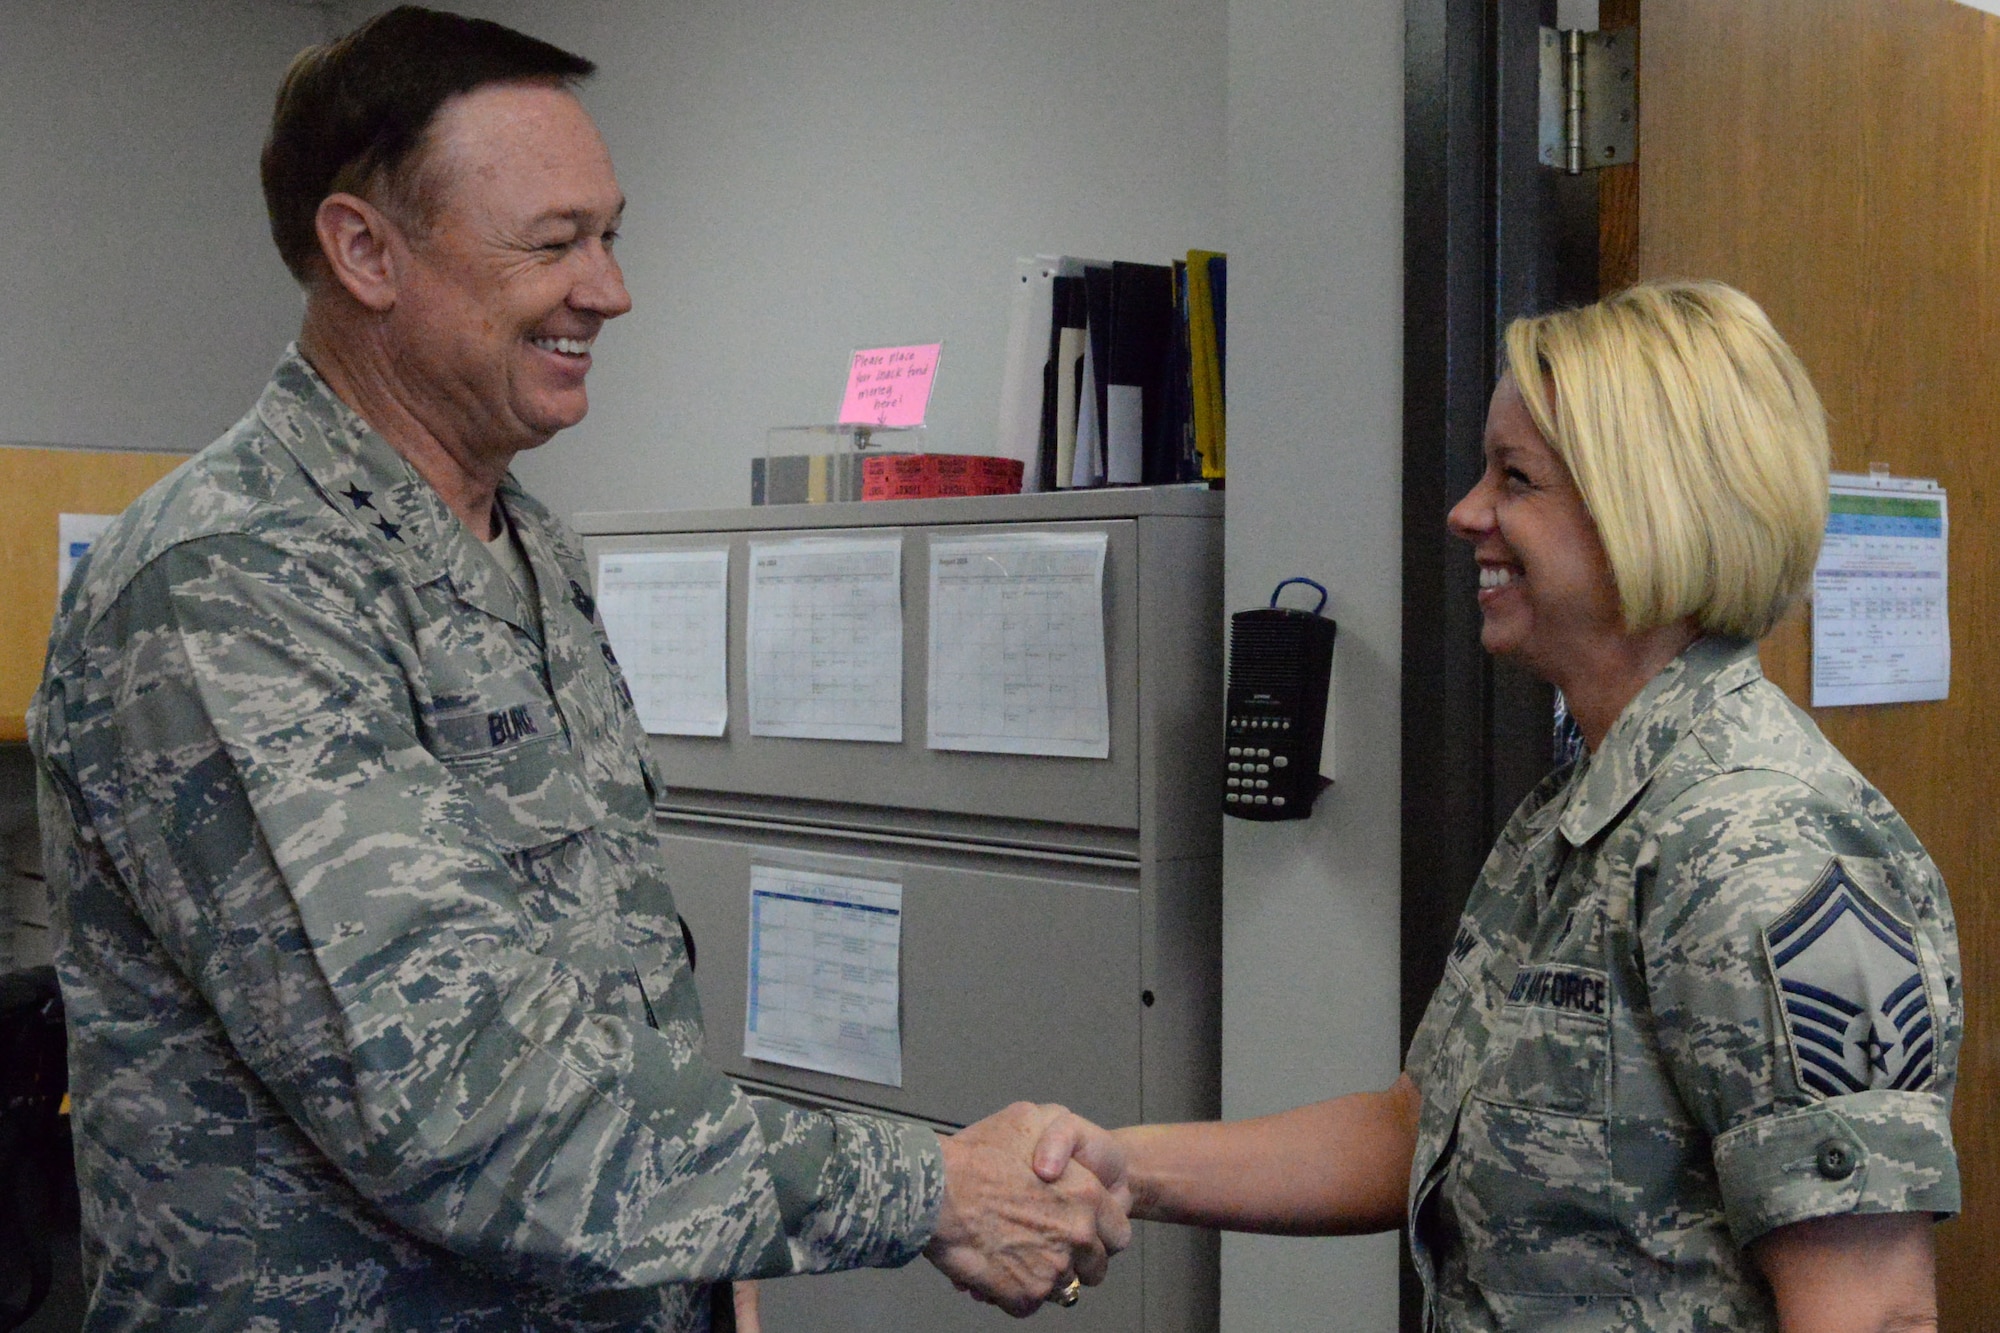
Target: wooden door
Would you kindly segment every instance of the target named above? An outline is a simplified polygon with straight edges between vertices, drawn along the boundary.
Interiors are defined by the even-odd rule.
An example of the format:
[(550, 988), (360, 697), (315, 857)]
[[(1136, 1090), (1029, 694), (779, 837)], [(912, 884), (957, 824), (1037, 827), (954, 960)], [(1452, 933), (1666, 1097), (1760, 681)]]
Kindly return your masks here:
[[(1950, 495), (1951, 696), (1943, 702), (1813, 710), (1820, 727), (1901, 810), (1942, 869), (1958, 917), (1968, 1019), (1953, 1122), (1965, 1191), (1965, 1214), (1939, 1230), (1943, 1328), (1969, 1331), (2000, 1325), (2000, 837), (2000, 427), (2000, 19), (1949, 0), (1642, 0), (1641, 160), (1601, 189), (1604, 277), (1720, 277), (1757, 298), (1805, 361), (1829, 409), (1836, 470), (1857, 471), (1885, 462), (1895, 474), (1938, 478)], [(1777, 629), (1763, 647), (1768, 674), (1802, 704), (1809, 699), (1809, 638), (1802, 614)], [(1609, 27), (1636, 1), (1604, 4)]]

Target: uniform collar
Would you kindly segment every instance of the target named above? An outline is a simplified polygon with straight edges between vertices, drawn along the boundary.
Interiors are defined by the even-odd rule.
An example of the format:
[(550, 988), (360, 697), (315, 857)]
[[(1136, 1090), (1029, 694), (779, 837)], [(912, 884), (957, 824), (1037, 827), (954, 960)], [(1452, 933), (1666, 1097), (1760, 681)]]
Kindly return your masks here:
[[(409, 461), (331, 390), (294, 345), (288, 347), (257, 405), (258, 415), (333, 509), (370, 545), (406, 569), (418, 586), (446, 577), (462, 600), (539, 638), (537, 619), (503, 571)], [(510, 475), (503, 484), (502, 496), (520, 494)]]
[(1586, 844), (1622, 813), (1679, 743), (1718, 700), (1762, 677), (1755, 641), (1713, 635), (1698, 639), (1646, 684), (1621, 713), (1596, 752), (1589, 756), (1559, 825), (1564, 836), (1574, 847)]

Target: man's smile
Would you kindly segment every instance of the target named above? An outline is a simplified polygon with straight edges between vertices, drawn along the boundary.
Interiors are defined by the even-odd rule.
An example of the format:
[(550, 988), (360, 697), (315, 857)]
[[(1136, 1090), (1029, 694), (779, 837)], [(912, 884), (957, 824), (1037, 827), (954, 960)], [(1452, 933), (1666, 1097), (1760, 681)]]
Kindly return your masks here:
[(531, 343), (539, 349), (568, 356), (587, 356), (594, 342), (594, 336), (587, 338), (557, 337), (535, 337), (530, 339)]

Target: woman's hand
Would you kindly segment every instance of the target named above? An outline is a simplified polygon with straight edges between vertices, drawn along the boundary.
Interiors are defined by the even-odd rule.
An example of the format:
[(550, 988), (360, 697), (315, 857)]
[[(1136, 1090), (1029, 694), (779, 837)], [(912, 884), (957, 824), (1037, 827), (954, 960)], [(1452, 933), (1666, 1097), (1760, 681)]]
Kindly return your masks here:
[(1106, 1193), (1106, 1204), (1116, 1208), (1122, 1216), (1132, 1215), (1134, 1202), (1124, 1146), (1112, 1132), (1066, 1110), (1044, 1127), (1034, 1149), (1033, 1168), (1038, 1176), (1051, 1184), (1061, 1178), (1072, 1159), (1098, 1178)]
[(1422, 1095), (1407, 1074), (1381, 1092), (1357, 1093), (1248, 1121), (1133, 1126), (1109, 1132), (1068, 1112), (1049, 1122), (1035, 1151), (1034, 1170), (1045, 1180), (1055, 1179), (1074, 1160), (1099, 1178), (1108, 1194), (1128, 1206), (1131, 1217), (1237, 1230), (1294, 1235), (1353, 1234), (1394, 1229), (1402, 1223)]
[(1926, 1213), (1851, 1214), (1815, 1219), (1777, 1228), (1751, 1244), (1749, 1252), (1769, 1282), (1776, 1301), (1781, 1333), (1934, 1333), (1938, 1327), (1932, 1214)]

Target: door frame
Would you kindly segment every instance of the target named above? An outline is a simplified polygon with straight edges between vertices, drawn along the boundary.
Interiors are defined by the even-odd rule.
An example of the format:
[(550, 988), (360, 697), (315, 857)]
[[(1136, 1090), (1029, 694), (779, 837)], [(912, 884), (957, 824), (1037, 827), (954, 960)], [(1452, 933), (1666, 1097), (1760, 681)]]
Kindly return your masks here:
[[(1599, 289), (1597, 179), (1544, 169), (1538, 162), (1539, 27), (1555, 23), (1555, 0), (1406, 0), (1401, 879), (1401, 1036), (1406, 1047), (1439, 979), (1462, 906), (1493, 842), (1513, 809), (1554, 763), (1553, 692), (1548, 686), (1488, 657), (1480, 645), (1476, 568), (1463, 544), (1444, 531), (1444, 514), (1480, 475), (1482, 429), (1505, 324), (1518, 315), (1596, 299)], [(1401, 1324), (1408, 1331), (1421, 1326), (1421, 1293), (1406, 1252), (1401, 1273)]]

